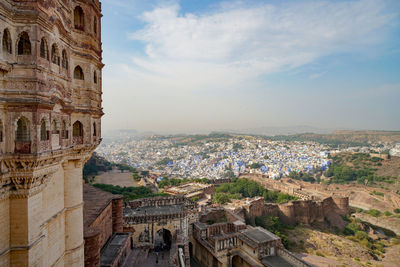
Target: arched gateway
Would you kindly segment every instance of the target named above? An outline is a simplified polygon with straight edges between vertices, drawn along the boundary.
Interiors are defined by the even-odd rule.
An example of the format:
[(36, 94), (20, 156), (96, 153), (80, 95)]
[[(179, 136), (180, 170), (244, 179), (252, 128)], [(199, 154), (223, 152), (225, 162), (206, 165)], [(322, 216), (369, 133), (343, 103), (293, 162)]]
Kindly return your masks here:
[(189, 236), (189, 225), (197, 220), (198, 216), (198, 211), (197, 204), (191, 200), (183, 197), (170, 196), (168, 197), (160, 197), (134, 200), (129, 202), (124, 210), (124, 232), (132, 232), (133, 243), (138, 245), (147, 246), (154, 249), (161, 249), (164, 245), (164, 249), (168, 249), (174, 246), (174, 242), (179, 235), (185, 238)]

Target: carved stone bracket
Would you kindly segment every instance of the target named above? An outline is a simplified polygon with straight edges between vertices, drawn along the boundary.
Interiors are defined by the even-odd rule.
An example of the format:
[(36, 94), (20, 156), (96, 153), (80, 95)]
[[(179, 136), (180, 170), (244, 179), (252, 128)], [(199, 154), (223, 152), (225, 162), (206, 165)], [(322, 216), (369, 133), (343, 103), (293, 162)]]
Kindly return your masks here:
[(54, 165), (46, 168), (42, 168), (38, 170), (34, 171), (26, 172), (22, 172), (14, 171), (10, 173), (11, 186), (11, 190), (12, 196), (17, 197), (27, 197), (35, 194), (40, 191), (46, 186), (49, 179), (57, 170), (59, 167), (59, 165)]
[(44, 154), (14, 157), (14, 155), (0, 155), (0, 163), (2, 167), (0, 174), (0, 200), (7, 196), (14, 198), (22, 198), (31, 196), (41, 191), (46, 185), (48, 180), (52, 177), (54, 173), (58, 171), (61, 166), (65, 168), (68, 161), (74, 161), (76, 167), (82, 167), (86, 161), (90, 158), (92, 151), (95, 149), (96, 145), (84, 145), (80, 146), (76, 146), (66, 150)]
[(45, 183), (49, 177), (50, 176), (46, 174), (36, 177), (15, 177), (11, 178), (14, 185), (17, 190), (28, 190), (42, 185), (45, 184)]
[(15, 190), (11, 190), (11, 196), (17, 198), (21, 198), (28, 197), (34, 195), (42, 190), (46, 185), (48, 180), (51, 175), (52, 174), (45, 174), (43, 175), (31, 177), (12, 177), (11, 179)]
[(2, 160), (6, 169), (10, 172), (19, 171), (17, 172), (24, 171), (33, 171), (36, 169), (45, 167), (51, 165), (57, 164), (60, 160), (60, 158), (54, 157), (47, 157), (45, 158), (12, 158), (4, 159)]
[(0, 201), (6, 198), (8, 198), (9, 194), (9, 188), (7, 187), (0, 187)]

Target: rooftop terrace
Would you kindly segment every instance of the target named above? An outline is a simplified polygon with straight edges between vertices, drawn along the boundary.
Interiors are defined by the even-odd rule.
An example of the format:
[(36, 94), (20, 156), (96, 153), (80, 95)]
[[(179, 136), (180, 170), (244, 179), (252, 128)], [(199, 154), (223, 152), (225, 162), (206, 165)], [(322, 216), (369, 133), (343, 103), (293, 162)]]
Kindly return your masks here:
[(269, 242), (275, 240), (280, 240), (280, 238), (279, 237), (264, 229), (260, 227), (254, 227), (256, 228), (251, 228), (243, 231), (241, 232), (242, 234), (240, 238), (251, 246), (256, 247), (263, 243)]
[(130, 235), (129, 233), (118, 233), (113, 236), (110, 240), (103, 248), (101, 252), (100, 262), (100, 266), (112, 266), (116, 259), (119, 255), (125, 244)]
[(83, 184), (83, 193), (84, 209), (83, 213), (84, 219), (84, 227), (86, 231), (90, 226), (98, 217), (101, 213), (110, 203), (114, 199), (122, 198), (122, 195), (114, 195), (87, 184)]

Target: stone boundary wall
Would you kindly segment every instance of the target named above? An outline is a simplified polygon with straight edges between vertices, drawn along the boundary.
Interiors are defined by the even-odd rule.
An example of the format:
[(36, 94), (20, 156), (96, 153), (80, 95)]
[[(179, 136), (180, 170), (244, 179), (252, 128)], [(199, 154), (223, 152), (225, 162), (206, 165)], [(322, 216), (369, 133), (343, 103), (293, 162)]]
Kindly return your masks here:
[(329, 214), (335, 213), (339, 215), (344, 215), (348, 213), (349, 209), (349, 201), (347, 197), (334, 198), (329, 197), (320, 201), (304, 200), (292, 201), (280, 204), (268, 203), (261, 203), (260, 201), (256, 201), (249, 206), (248, 210), (246, 210), (246, 216), (253, 218), (259, 216), (263, 216), (270, 215), (279, 217), (283, 222), (292, 225), (298, 223), (310, 224), (314, 222), (323, 222)]
[(232, 182), (232, 179), (230, 178), (225, 178), (221, 179), (213, 179), (211, 180), (212, 184), (217, 185), (221, 184), (230, 183)]
[(190, 209), (193, 208), (197, 208), (197, 203), (189, 199), (182, 196), (169, 196), (165, 197), (161, 197), (145, 198), (133, 200), (125, 203), (126, 208), (133, 208), (133, 209), (141, 207), (158, 206), (162, 206), (175, 205), (184, 204), (186, 208)]

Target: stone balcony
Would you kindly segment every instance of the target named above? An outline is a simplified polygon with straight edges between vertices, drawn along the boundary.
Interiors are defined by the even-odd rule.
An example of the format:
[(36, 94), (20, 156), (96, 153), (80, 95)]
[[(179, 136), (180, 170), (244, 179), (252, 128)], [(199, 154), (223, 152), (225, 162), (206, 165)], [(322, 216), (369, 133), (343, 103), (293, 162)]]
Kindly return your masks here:
[(27, 154), (31, 153), (31, 141), (15, 141), (15, 146), (14, 153)]

